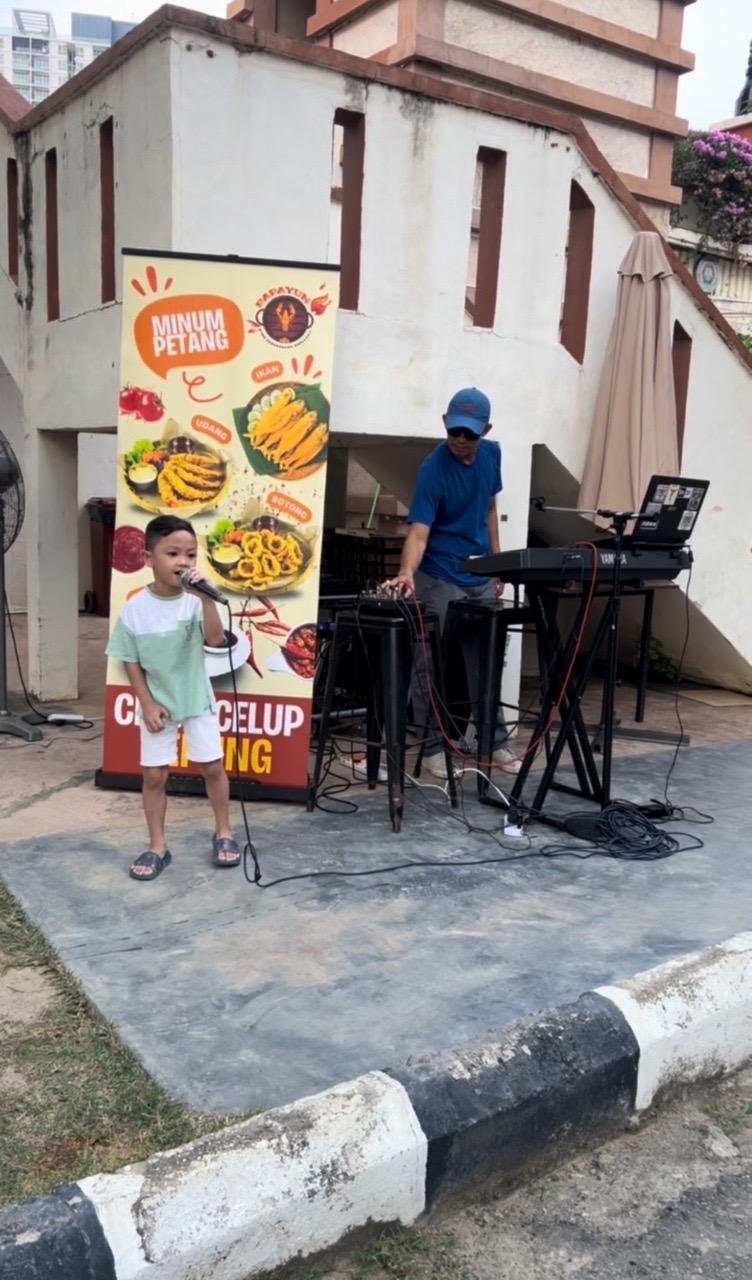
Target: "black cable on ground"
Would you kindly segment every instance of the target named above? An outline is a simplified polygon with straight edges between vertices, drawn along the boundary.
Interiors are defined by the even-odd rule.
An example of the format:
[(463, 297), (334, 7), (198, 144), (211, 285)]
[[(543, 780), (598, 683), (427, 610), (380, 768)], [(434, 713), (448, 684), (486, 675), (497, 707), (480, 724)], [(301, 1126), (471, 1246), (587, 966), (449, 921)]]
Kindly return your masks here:
[[(628, 801), (614, 800), (596, 816), (589, 812), (575, 812), (562, 816), (561, 825), (572, 834), (594, 846), (593, 852), (624, 861), (652, 861), (666, 858), (680, 851), (703, 848), (705, 843), (696, 836), (682, 832), (671, 834), (661, 829), (645, 816), (639, 807)], [(551, 844), (543, 847), (542, 853), (547, 856), (572, 853), (581, 856), (580, 847), (566, 844)], [(588, 829), (587, 836), (578, 837), (578, 828)], [(693, 842), (683, 846), (677, 836), (681, 836)]]
[[(254, 883), (260, 888), (270, 888), (290, 881), (328, 877), (361, 878), (403, 870), (427, 868), (454, 869), (542, 858), (572, 856), (582, 859), (599, 856), (634, 862), (663, 860), (676, 853), (705, 847), (703, 841), (687, 832), (671, 834), (659, 828), (638, 806), (626, 801), (615, 800), (598, 814), (578, 812), (562, 816), (562, 824), (571, 823), (573, 837), (579, 824), (588, 833), (577, 845), (549, 843), (538, 850), (530, 848), (530, 838), (526, 835), (528, 849), (508, 856), (460, 860), (415, 860), (367, 870), (345, 871), (335, 870), (301, 873), (276, 879), (265, 884), (260, 883), (261, 875), (257, 860)], [(334, 798), (337, 792), (349, 790), (350, 780), (331, 773), (334, 757), (334, 736), (323, 778), (331, 776), (341, 785), (320, 789), (315, 801), (316, 807), (330, 813), (319, 801), (323, 797), (341, 806), (343, 814), (358, 812), (357, 803)], [(461, 813), (449, 812), (441, 805), (441, 817), (460, 824), (469, 834), (485, 836), (503, 850), (511, 847), (502, 843), (502, 831), (475, 827), (465, 814), (465, 798), (460, 777), (457, 790)], [(667, 796), (669, 782), (684, 735), (676, 690), (676, 713), (680, 728), (679, 740), (666, 778), (664, 793), (665, 822), (684, 817), (686, 812), (695, 812), (699, 823), (711, 823), (713, 818), (696, 810), (681, 810), (671, 805)], [(423, 793), (423, 786), (410, 779), (404, 794), (405, 800), (437, 813), (439, 806)], [(405, 607), (402, 611), (415, 644), (420, 641), (417, 625), (410, 611)], [(679, 670), (682, 665), (688, 642), (690, 620), (687, 594), (686, 599), (687, 623)], [(544, 816), (528, 810), (523, 812), (523, 822)], [(361, 638), (371, 678), (375, 680), (362, 632)], [(678, 836), (693, 843), (683, 845)], [(440, 709), (448, 714), (448, 707)]]
[[(94, 721), (85, 718), (75, 721), (51, 721), (46, 713), (32, 702), (26, 685), (21, 664), (19, 651), (8, 600), (6, 592), (3, 601), (5, 616), (7, 620), (16, 662), (18, 674), (25, 700), (30, 710), (44, 722), (50, 724), (54, 723), (60, 727), (71, 728), (79, 730), (84, 729), (88, 730), (94, 727)], [(30, 742), (21, 745), (36, 745)]]

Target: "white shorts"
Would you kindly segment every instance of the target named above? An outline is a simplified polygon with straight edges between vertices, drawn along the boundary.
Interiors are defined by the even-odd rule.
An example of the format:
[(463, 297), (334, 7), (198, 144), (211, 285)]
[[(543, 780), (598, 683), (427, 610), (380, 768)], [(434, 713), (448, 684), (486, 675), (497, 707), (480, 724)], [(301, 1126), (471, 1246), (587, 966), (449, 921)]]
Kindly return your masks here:
[[(186, 743), (188, 759), (194, 763), (209, 763), (222, 757), (222, 745), (216, 712), (207, 710), (199, 716), (187, 718), (182, 723)], [(152, 734), (140, 720), (141, 748), (141, 767), (158, 767), (173, 764), (177, 758), (178, 723), (170, 719), (160, 731)]]

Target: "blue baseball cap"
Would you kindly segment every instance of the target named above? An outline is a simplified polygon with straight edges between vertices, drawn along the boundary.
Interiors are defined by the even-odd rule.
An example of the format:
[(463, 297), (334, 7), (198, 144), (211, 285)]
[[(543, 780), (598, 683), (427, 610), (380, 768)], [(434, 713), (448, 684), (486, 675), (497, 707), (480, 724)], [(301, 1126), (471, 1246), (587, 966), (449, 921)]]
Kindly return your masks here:
[(485, 394), (475, 387), (458, 390), (452, 397), (448, 405), (445, 417), (445, 425), (447, 429), (461, 427), (469, 430), (478, 436), (482, 435), (489, 423), (491, 408), (489, 399)]

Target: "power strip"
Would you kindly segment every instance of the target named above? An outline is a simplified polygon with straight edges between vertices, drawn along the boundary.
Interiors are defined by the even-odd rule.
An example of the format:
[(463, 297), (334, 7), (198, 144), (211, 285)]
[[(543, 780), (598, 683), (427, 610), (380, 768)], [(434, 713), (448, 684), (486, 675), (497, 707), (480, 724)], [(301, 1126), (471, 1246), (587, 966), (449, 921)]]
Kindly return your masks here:
[(653, 798), (648, 804), (638, 804), (637, 806), (643, 815), (649, 820), (672, 820), (675, 812), (674, 806)]
[(52, 712), (47, 717), (47, 722), (52, 724), (55, 723), (76, 723), (84, 721), (85, 717), (83, 715), (75, 713), (62, 713)]

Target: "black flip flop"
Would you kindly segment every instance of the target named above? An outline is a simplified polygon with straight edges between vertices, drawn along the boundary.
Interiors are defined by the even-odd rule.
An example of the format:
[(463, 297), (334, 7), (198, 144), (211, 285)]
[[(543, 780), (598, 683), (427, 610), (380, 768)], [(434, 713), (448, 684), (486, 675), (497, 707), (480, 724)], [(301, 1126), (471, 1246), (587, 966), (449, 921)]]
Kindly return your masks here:
[[(229, 868), (236, 867), (241, 861), (241, 853), (236, 841), (232, 838), (223, 837), (219, 838), (215, 833), (212, 837), (212, 865), (221, 868)], [(229, 858), (219, 858), (220, 852), (234, 855)]]
[[(157, 878), (172, 860), (171, 854), (168, 850), (161, 856), (150, 850), (140, 855), (133, 863), (129, 871), (131, 878), (138, 881), (151, 881)], [(142, 875), (134, 873), (133, 867), (149, 867), (149, 873)]]

